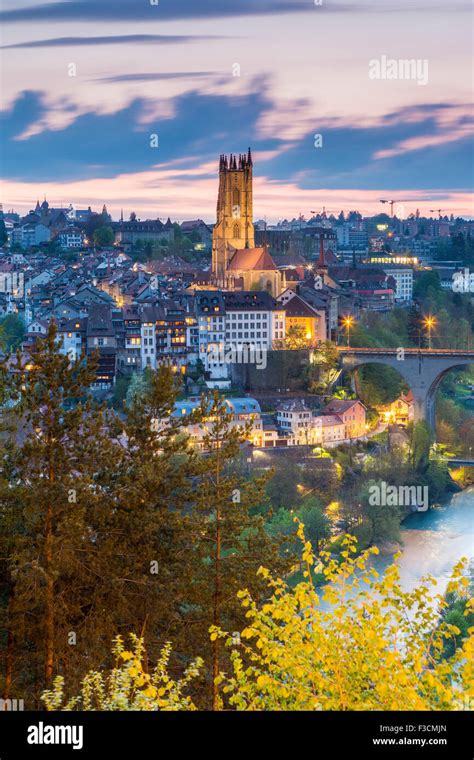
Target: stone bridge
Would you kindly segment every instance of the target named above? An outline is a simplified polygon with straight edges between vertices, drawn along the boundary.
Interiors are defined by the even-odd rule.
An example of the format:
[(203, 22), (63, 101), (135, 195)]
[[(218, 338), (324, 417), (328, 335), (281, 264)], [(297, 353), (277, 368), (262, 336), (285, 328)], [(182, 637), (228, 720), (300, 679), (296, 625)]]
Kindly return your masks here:
[(414, 400), (414, 422), (425, 420), (435, 431), (435, 398), (437, 387), (444, 376), (451, 370), (457, 368), (462, 368), (474, 363), (474, 350), (422, 349), (413, 348), (409, 349), (387, 349), (338, 347), (340, 368), (344, 370), (350, 371), (367, 364), (380, 364), (391, 367), (397, 371), (405, 380), (413, 392)]

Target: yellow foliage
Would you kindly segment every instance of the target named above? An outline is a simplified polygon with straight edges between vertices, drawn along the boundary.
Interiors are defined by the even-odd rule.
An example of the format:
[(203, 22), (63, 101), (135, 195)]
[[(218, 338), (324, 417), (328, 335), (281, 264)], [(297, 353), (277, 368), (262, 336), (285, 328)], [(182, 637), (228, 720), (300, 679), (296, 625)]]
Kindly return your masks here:
[(165, 711), (196, 710), (190, 697), (183, 695), (192, 679), (196, 677), (203, 662), (199, 657), (188, 667), (179, 681), (172, 680), (166, 672), (171, 652), (171, 646), (168, 642), (163, 648), (157, 664), (153, 672), (147, 674), (143, 665), (144, 649), (144, 641), (131, 633), (130, 638), (133, 645), (133, 651), (125, 651), (120, 635), (115, 639), (113, 649), (118, 665), (106, 673), (91, 671), (83, 679), (80, 694), (67, 700), (64, 694), (64, 679), (59, 676), (54, 680), (53, 689), (43, 694), (43, 700), (48, 710), (123, 711), (135, 710), (152, 711), (160, 710)]
[[(468, 697), (474, 697), (473, 640), (472, 634), (449, 659), (443, 658), (443, 640), (456, 634), (457, 628), (442, 623), (439, 612), (444, 603), (442, 597), (433, 593), (434, 579), (427, 578), (411, 592), (402, 591), (397, 565), (392, 565), (380, 578), (370, 565), (370, 556), (379, 553), (374, 547), (359, 555), (355, 551), (355, 538), (345, 536), (341, 563), (324, 551), (319, 557), (327, 583), (322, 591), (314, 588), (310, 574), (294, 589), (267, 573), (269, 596), (260, 610), (246, 592), (240, 596), (252, 613), (252, 625), (241, 632), (241, 643), (231, 651), (233, 673), (220, 677), (230, 707), (239, 710), (460, 710)], [(466, 563), (463, 559), (454, 569), (449, 588), (465, 593), (464, 569)], [(305, 539), (303, 526), (299, 523), (297, 533), (303, 545), (302, 557), (308, 566), (315, 562), (311, 546)], [(230, 637), (221, 630), (229, 646), (233, 646)]]
[[(299, 522), (297, 532), (303, 546), (302, 556), (307, 568), (306, 579), (293, 588), (261, 567), (259, 573), (268, 583), (268, 594), (260, 608), (246, 589), (238, 594), (248, 622), (238, 637), (212, 625), (209, 630), (211, 641), (222, 639), (231, 652), (231, 669), (218, 675), (217, 682), (222, 688), (223, 707), (244, 710), (462, 710), (474, 697), (474, 628), (450, 658), (445, 656), (444, 640), (459, 635), (458, 627), (443, 622), (440, 612), (446, 608), (445, 600), (433, 591), (435, 579), (425, 577), (418, 587), (407, 593), (401, 587), (398, 567), (394, 564), (380, 577), (370, 565), (371, 556), (378, 553), (374, 547), (358, 555), (354, 537), (344, 536), (342, 561), (325, 552), (318, 554), (318, 566), (328, 582), (323, 589), (315, 589), (309, 569), (315, 560), (311, 544), (305, 539), (303, 526)], [(91, 672), (83, 679), (80, 695), (65, 701), (63, 678), (56, 678), (53, 690), (45, 693), (43, 699), (48, 710), (196, 710), (192, 700), (183, 693), (202, 667), (199, 658), (185, 672), (181, 680), (173, 681), (167, 671), (172, 645), (166, 644), (152, 673), (144, 667), (144, 643), (132, 634), (132, 651), (126, 650), (120, 637), (115, 640), (116, 667), (107, 673)], [(454, 568), (448, 588), (467, 597), (464, 572), (467, 561), (462, 559)], [(466, 609), (472, 609), (473, 601), (469, 598)]]

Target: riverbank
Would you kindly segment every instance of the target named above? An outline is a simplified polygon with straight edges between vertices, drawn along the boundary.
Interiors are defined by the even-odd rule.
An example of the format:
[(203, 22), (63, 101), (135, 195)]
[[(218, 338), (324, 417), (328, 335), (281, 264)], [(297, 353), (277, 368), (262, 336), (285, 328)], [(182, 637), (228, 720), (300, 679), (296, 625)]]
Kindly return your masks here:
[[(444, 593), (453, 567), (463, 556), (474, 562), (474, 486), (453, 495), (443, 506), (424, 512), (413, 513), (404, 520), (401, 527), (402, 546), (399, 548), (400, 556), (397, 561), (400, 571), (401, 583), (404, 590), (411, 590), (418, 584), (422, 576), (430, 574), (437, 580), (437, 593)], [(393, 554), (384, 554), (374, 558), (374, 567), (381, 572), (393, 562)]]

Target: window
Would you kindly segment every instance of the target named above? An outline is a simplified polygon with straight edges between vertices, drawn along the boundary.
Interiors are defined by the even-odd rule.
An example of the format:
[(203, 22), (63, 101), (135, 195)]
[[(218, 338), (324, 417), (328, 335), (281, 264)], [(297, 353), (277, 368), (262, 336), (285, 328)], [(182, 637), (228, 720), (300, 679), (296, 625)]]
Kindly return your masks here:
[(233, 237), (237, 239), (241, 238), (240, 237), (240, 226), (237, 224), (235, 224), (233, 228)]

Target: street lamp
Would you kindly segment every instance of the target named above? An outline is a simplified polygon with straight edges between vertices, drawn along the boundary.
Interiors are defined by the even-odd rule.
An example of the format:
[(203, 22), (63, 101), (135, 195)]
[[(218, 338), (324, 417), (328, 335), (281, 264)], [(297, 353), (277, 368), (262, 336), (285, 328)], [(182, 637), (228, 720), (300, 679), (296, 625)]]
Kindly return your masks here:
[(346, 328), (347, 334), (347, 347), (350, 347), (350, 330), (354, 323), (354, 317), (349, 315), (347, 315), (342, 319), (342, 323), (345, 328)]
[(436, 318), (430, 315), (423, 320), (423, 326), (427, 329), (428, 335), (428, 349), (431, 350), (432, 348), (432, 331), (433, 327), (437, 324)]

